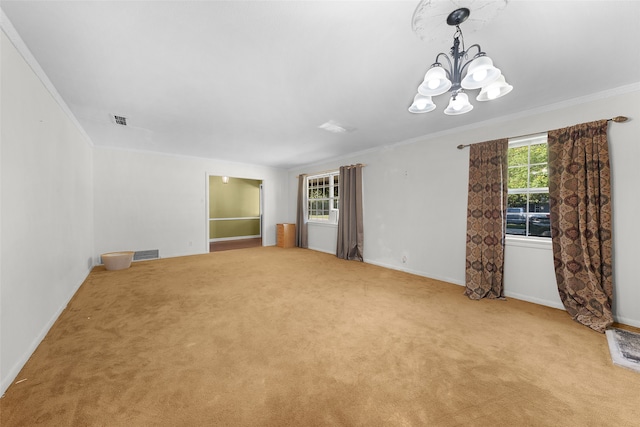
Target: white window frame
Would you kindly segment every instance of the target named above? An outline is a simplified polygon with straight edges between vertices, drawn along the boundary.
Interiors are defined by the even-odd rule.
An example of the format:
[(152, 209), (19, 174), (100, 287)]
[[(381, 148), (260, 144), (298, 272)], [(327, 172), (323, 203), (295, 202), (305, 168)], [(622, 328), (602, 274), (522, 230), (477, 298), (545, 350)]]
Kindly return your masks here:
[[(530, 236), (526, 234), (529, 232), (529, 217), (532, 212), (525, 212), (525, 235), (506, 234), (506, 239), (509, 244), (516, 246), (527, 246), (544, 248), (552, 246), (550, 237), (536, 236)], [(548, 145), (548, 135), (545, 131), (544, 133), (509, 139), (508, 149), (541, 144)], [(545, 193), (549, 193), (549, 187), (533, 188), (529, 187), (530, 172), (527, 175), (527, 188), (517, 189), (508, 189), (508, 194), (527, 194), (527, 206), (529, 205), (528, 194)], [(527, 165), (529, 172), (532, 165), (529, 157)], [(548, 162), (547, 169), (548, 171)]]
[[(311, 175), (306, 178), (305, 186), (306, 190), (305, 196), (306, 208), (306, 214), (307, 222), (319, 224), (337, 224), (339, 211), (338, 200), (338, 196), (335, 192), (336, 184), (336, 180), (339, 176), (339, 171), (337, 170), (314, 175)], [(330, 178), (328, 186), (329, 192), (329, 197), (327, 198), (309, 199), (310, 188), (311, 190), (310, 183), (314, 180), (328, 178)], [(329, 210), (327, 218), (312, 217), (313, 211), (311, 208), (311, 201), (329, 201)]]

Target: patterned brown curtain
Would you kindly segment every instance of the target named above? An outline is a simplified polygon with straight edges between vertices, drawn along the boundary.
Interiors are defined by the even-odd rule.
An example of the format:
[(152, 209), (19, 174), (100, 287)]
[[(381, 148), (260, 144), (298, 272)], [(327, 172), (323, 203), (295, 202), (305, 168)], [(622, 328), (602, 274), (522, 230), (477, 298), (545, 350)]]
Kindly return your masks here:
[(307, 174), (301, 174), (298, 178), (297, 210), (296, 219), (296, 246), (302, 248), (308, 248), (308, 236), (307, 217), (306, 194), (307, 190), (306, 183)]
[(555, 272), (560, 297), (567, 311), (573, 319), (599, 332), (603, 332), (614, 322), (611, 308), (613, 295), (612, 256), (611, 193), (607, 132), (607, 120), (603, 120), (552, 131), (548, 133), (550, 212)]
[(363, 261), (363, 215), (362, 192), (362, 164), (348, 166), (342, 166), (339, 170), (339, 211), (337, 245), (336, 257), (343, 259)]
[(503, 298), (504, 237), (505, 233), (505, 216), (507, 196), (508, 139), (501, 139), (470, 145), (468, 205), (467, 214), (467, 225), (465, 295), (474, 300), (485, 298)]

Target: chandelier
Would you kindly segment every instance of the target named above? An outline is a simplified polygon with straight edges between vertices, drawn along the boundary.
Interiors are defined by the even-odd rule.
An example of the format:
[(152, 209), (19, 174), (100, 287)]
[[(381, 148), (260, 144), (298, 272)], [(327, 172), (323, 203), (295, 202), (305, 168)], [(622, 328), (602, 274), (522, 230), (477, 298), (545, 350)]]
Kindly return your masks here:
[[(412, 113), (425, 113), (434, 110), (436, 106), (432, 100), (432, 96), (437, 96), (451, 91), (451, 98), (447, 107), (443, 112), (448, 115), (457, 115), (467, 113), (473, 109), (465, 90), (471, 90), (480, 89), (476, 101), (487, 101), (499, 98), (509, 93), (514, 88), (506, 82), (500, 70), (493, 65), (493, 61), (483, 52), (477, 43), (465, 49), (463, 34), (459, 26), (469, 17), (471, 11), (467, 8), (459, 8), (449, 14), (446, 21), (448, 25), (456, 27), (453, 44), (450, 55), (440, 52), (436, 57), (435, 61), (427, 72), (423, 81), (419, 86), (413, 102), (408, 110)], [(469, 54), (470, 50), (477, 50), (476, 54), (469, 60)], [(440, 61), (441, 57), (445, 59), (448, 69)]]

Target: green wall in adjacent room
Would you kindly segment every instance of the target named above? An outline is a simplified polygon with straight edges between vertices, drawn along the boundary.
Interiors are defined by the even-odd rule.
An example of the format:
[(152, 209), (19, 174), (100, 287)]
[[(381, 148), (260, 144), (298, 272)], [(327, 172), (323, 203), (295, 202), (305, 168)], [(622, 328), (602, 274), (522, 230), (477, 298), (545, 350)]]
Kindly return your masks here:
[(210, 221), (210, 238), (221, 238), (245, 236), (255, 236), (260, 235), (260, 219), (250, 219), (248, 220), (239, 220), (217, 221)]
[[(230, 177), (228, 184), (223, 184), (221, 176), (209, 176), (209, 219), (224, 218), (237, 218), (260, 217), (260, 180), (245, 179)], [(260, 224), (259, 219), (242, 219), (238, 220), (210, 221), (210, 239), (233, 237), (253, 236), (260, 234)]]

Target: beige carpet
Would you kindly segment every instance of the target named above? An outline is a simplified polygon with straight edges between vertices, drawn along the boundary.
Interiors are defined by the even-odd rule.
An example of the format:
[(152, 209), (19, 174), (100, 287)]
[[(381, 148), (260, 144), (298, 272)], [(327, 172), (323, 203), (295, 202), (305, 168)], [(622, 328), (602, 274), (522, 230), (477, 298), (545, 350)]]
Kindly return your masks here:
[(338, 260), (333, 256), (308, 250), (268, 247), (133, 263), (130, 269), (112, 272), (96, 267), (20, 374), (0, 403), (2, 427), (43, 425), (50, 426), (638, 426), (640, 422), (640, 374), (612, 365), (605, 336), (573, 322), (565, 312), (511, 299), (507, 301), (471, 301), (462, 295), (461, 287), (356, 262)]

